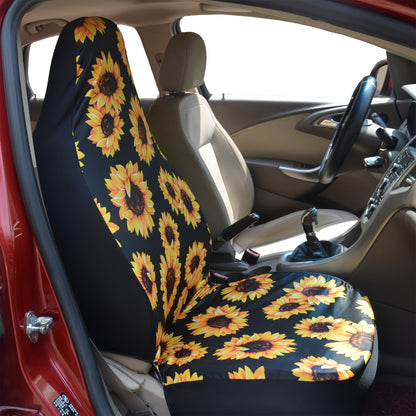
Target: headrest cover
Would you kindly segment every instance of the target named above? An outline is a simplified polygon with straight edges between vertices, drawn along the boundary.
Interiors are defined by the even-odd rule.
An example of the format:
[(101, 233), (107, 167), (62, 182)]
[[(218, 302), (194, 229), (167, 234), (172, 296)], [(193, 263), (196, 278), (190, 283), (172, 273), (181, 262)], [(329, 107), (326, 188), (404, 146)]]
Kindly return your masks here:
[(171, 38), (166, 49), (162, 62), (158, 78), (159, 86), (162, 90), (173, 92), (183, 92), (198, 87), (203, 84), (206, 64), (206, 48), (203, 40), (198, 34), (190, 32), (184, 32), (178, 34)]

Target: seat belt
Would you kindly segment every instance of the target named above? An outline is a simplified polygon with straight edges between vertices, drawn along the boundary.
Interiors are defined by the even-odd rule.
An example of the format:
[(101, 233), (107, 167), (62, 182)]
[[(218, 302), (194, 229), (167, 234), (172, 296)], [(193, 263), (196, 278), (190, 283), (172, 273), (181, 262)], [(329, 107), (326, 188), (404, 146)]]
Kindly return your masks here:
[(111, 390), (115, 392), (122, 403), (127, 407), (128, 411), (127, 416), (156, 416), (143, 400), (133, 392), (127, 389), (113, 371), (93, 342), (91, 342), (92, 347), (96, 357), (97, 363), (105, 383)]

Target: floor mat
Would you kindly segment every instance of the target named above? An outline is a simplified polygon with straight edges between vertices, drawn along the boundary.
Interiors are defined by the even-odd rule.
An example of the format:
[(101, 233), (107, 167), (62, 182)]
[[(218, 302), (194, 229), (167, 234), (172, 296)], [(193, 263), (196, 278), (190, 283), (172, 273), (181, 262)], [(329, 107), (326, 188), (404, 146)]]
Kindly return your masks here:
[(375, 383), (369, 390), (364, 412), (363, 411), (363, 416), (416, 416), (416, 387), (381, 383)]

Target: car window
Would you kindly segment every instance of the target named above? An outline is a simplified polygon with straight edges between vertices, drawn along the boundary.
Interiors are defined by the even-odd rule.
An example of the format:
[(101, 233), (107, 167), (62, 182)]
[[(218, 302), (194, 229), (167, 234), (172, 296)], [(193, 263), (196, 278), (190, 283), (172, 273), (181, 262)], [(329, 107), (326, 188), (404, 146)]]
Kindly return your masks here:
[[(121, 25), (119, 26), (124, 38), (129, 61), (131, 68), (136, 88), (140, 98), (156, 98), (159, 93), (152, 71), (139, 35), (135, 29), (131, 27)], [(56, 36), (33, 43), (30, 48), (29, 57), (28, 75), (30, 86), (37, 97), (44, 97), (48, 80), (49, 69), (53, 53), (58, 37)]]
[(207, 67), (205, 81), (209, 92), (218, 97), (259, 98), (264, 99), (268, 98), (314, 100), (348, 100), (357, 84), (365, 75), (369, 75), (374, 65), (387, 56), (384, 50), (367, 43), (345, 36), (298, 24), (259, 18), (217, 15), (212, 16), (187, 16), (180, 21), (180, 30), (198, 32), (203, 38), (207, 47)]

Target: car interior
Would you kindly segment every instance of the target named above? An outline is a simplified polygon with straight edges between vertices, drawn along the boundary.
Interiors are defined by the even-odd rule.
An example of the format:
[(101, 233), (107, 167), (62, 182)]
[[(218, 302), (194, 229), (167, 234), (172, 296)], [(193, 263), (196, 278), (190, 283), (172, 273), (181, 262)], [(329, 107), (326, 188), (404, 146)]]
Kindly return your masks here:
[[(227, 227), (253, 212), (254, 196), (254, 187), (250, 172), (240, 152), (230, 137), (216, 119), (207, 101), (198, 93), (186, 93), (200, 87), (204, 81), (206, 54), (204, 42), (200, 36), (190, 31), (173, 36), (167, 47), (162, 61), (158, 79), (158, 84), (166, 93), (153, 103), (149, 112), (149, 120), (150, 126), (163, 152), (196, 191), (197, 198), (206, 209), (206, 217), (214, 237), (218, 237)], [(248, 248), (253, 249), (263, 257), (275, 254), (272, 247), (280, 241), (303, 233), (300, 220), (301, 212), (295, 212), (255, 227), (247, 227), (231, 238), (238, 252), (243, 252)], [(321, 229), (335, 224), (339, 233), (353, 226), (358, 219), (355, 215), (345, 211), (333, 210), (321, 210), (318, 224)], [(196, 171), (204, 173), (199, 175), (192, 175)], [(182, 149), (179, 153), (178, 146)]]
[[(79, 357), (96, 357), (96, 361), (80, 358), (93, 405), (110, 409), (113, 414), (185, 415), (372, 414), (372, 406), (388, 407), (387, 397), (377, 391), (379, 404), (371, 403), (373, 385), (403, 388), (397, 402), (414, 401), (416, 377), (416, 63), (415, 26), (361, 9), (359, 13), (346, 4), (323, 1), (319, 10), (304, 2), (132, 1), (128, 0), (91, 2), (78, 0), (18, 1), (10, 9), (3, 28), (2, 55), (11, 139), (19, 181), (36, 242), (67, 321), (83, 323), (69, 326)], [(386, 59), (362, 75), (348, 102), (323, 102), (210, 97), (204, 74), (210, 57), (200, 34), (180, 31), (181, 18), (200, 15), (245, 16), (296, 23), (352, 37), (386, 50)], [(128, 60), (119, 25), (132, 26), (139, 34), (160, 93), (155, 100), (141, 99)], [(45, 99), (34, 95), (27, 75), (31, 43), (59, 35), (51, 66)]]

